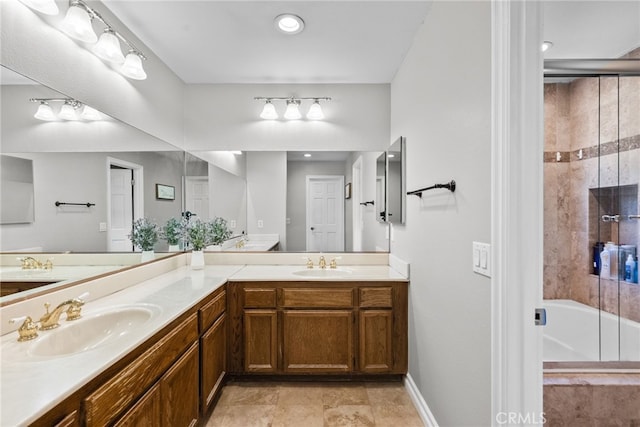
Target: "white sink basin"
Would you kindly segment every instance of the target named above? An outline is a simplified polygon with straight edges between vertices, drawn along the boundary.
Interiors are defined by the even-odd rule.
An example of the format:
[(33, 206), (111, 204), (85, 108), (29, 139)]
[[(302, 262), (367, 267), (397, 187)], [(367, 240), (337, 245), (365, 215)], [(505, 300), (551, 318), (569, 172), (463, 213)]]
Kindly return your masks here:
[(66, 356), (90, 350), (110, 344), (139, 330), (142, 325), (150, 320), (161, 311), (159, 306), (145, 304), (132, 306), (121, 306), (103, 310), (99, 313), (88, 315), (84, 315), (80, 319), (68, 322), (61, 316), (60, 327), (49, 331), (38, 331), (39, 337), (32, 342), (17, 343), (16, 350), (25, 349), (14, 355), (18, 360), (39, 359)]
[(305, 277), (320, 278), (344, 277), (351, 275), (351, 271), (342, 269), (332, 269), (329, 268), (325, 269), (308, 269), (296, 271), (293, 272), (294, 275)]

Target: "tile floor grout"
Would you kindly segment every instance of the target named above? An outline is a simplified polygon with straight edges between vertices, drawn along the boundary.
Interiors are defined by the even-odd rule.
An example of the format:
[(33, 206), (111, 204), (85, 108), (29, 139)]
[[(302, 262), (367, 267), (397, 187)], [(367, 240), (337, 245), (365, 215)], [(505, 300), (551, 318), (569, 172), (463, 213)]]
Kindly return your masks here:
[(243, 382), (235, 381), (227, 384), (224, 388), (213, 412), (205, 427), (332, 427), (336, 426), (407, 427), (423, 427), (422, 422), (409, 396), (401, 382), (267, 382)]

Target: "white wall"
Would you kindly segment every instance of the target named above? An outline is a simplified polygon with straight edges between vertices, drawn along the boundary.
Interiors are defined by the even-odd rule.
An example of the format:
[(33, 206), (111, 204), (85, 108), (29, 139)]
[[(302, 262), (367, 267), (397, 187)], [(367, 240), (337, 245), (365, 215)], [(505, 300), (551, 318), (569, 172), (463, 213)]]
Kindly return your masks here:
[(211, 218), (217, 217), (221, 217), (227, 220), (229, 228), (234, 235), (247, 232), (247, 189), (246, 180), (243, 178), (228, 172), (219, 167), (209, 164), (208, 170), (210, 199), (210, 206), (209, 210)]
[[(40, 153), (16, 154), (16, 157), (33, 159), (35, 202), (35, 222), (28, 224), (10, 224), (0, 225), (1, 236), (0, 249), (4, 251), (29, 247), (42, 247), (44, 251), (107, 252), (107, 232), (99, 232), (99, 222), (107, 222), (107, 157), (112, 157), (142, 165), (144, 169), (144, 199), (145, 215), (163, 225), (170, 216), (180, 217), (182, 196), (181, 187), (182, 165), (182, 152), (169, 152), (164, 154), (151, 152), (138, 152), (110, 153)], [(176, 198), (172, 201), (155, 199), (155, 187), (156, 183), (171, 185), (176, 188)], [(89, 208), (81, 206), (54, 206), (55, 201), (78, 203), (92, 202), (97, 205)], [(156, 246), (156, 250), (167, 250), (166, 242), (161, 241)]]
[(491, 327), (490, 279), (472, 273), (472, 241), (490, 242), (491, 182), (490, 178), (491, 82), (491, 2), (467, 2), (435, 2), (391, 86), (391, 135), (402, 135), (407, 137), (407, 186), (411, 190), (455, 179), (458, 185), (455, 194), (442, 190), (427, 191), (422, 199), (412, 196), (407, 199), (407, 221), (405, 226), (394, 226), (395, 241), (391, 242), (391, 253), (411, 263), (409, 351), (409, 372), (441, 427), (491, 425)]
[[(279, 151), (277, 152), (247, 152), (247, 230), (249, 234), (278, 234), (280, 239), (280, 250), (286, 250), (286, 201), (287, 169), (286, 152)], [(258, 228), (259, 219), (263, 222), (263, 228)]]
[[(188, 85), (185, 90), (185, 148), (189, 150), (341, 150), (383, 150), (389, 139), (389, 84), (333, 85), (253, 85), (227, 84), (223, 85)], [(322, 121), (307, 121), (262, 120), (259, 116), (265, 102), (253, 100), (257, 96), (294, 96), (302, 97), (313, 96), (332, 97), (331, 101), (322, 103), (326, 119)], [(284, 102), (273, 101), (281, 117), (284, 112)], [(311, 101), (303, 101), (301, 112), (305, 114)]]
[[(142, 43), (103, 5), (98, 2), (91, 2), (96, 9), (123, 34), (140, 48), (149, 59), (143, 63), (149, 78), (143, 81), (128, 79), (112, 69), (88, 50), (50, 24), (57, 25), (66, 14), (66, 4), (58, 2), (62, 12), (54, 18), (33, 11), (18, 1), (0, 1), (0, 33), (2, 42), (0, 46), (0, 63), (17, 72), (87, 104), (113, 117), (121, 120), (177, 146), (183, 142), (183, 93), (184, 83)], [(102, 31), (96, 23), (95, 30)]]

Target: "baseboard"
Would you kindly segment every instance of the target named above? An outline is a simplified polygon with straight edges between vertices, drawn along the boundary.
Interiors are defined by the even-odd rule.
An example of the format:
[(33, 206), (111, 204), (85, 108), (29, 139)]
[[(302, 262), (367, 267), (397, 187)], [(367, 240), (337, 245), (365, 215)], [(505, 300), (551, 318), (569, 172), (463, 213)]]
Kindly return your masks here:
[(418, 412), (420, 417), (425, 425), (425, 426), (430, 427), (438, 427), (438, 424), (434, 416), (417, 387), (410, 374), (407, 374), (404, 379), (404, 384), (407, 391)]

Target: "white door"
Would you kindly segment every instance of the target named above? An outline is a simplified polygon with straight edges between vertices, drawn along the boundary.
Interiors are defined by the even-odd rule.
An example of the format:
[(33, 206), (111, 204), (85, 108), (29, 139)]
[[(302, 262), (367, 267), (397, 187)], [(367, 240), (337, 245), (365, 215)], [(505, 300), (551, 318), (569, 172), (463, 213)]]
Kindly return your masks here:
[(364, 222), (364, 211), (362, 203), (363, 203), (363, 190), (362, 186), (363, 178), (362, 166), (363, 162), (361, 155), (354, 163), (352, 169), (352, 180), (353, 178), (352, 198), (353, 244), (352, 251), (359, 252), (363, 250), (362, 245)]
[(307, 229), (306, 250), (317, 252), (333, 252), (344, 251), (344, 176), (307, 176)]
[(110, 230), (109, 251), (124, 252), (129, 252), (133, 250), (133, 246), (131, 241), (128, 237), (131, 232), (133, 217), (133, 171), (130, 169), (112, 168), (109, 173), (110, 179), (110, 208), (111, 212)]
[(209, 186), (208, 177), (194, 176), (186, 176), (185, 205), (186, 210), (197, 216), (195, 217), (205, 221), (209, 220)]

